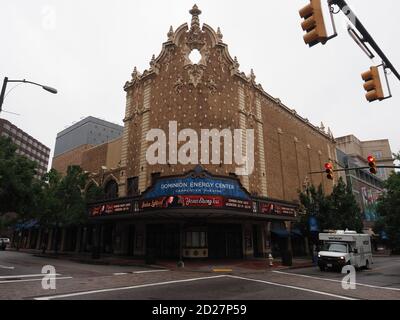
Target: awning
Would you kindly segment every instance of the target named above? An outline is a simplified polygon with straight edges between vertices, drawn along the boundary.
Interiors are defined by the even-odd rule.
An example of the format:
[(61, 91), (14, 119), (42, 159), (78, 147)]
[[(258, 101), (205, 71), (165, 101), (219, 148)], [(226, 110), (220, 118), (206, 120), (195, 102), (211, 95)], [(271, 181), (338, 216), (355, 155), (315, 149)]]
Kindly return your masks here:
[(303, 233), (298, 229), (292, 229), (291, 232), (292, 235), (298, 237), (303, 237)]
[(31, 220), (27, 222), (26, 223), (24, 227), (26, 228), (24, 229), (29, 229), (34, 227), (38, 227), (38, 221), (36, 219), (32, 219), (34, 220)]
[(271, 233), (273, 233), (279, 237), (285, 238), (283, 237), (289, 237), (289, 232), (287, 230), (283, 229), (275, 229), (271, 230)]
[(17, 223), (14, 227), (16, 228), (14, 229), (18, 231), (26, 229), (30, 229), (34, 227), (38, 227), (38, 221), (35, 219), (33, 219), (26, 222), (21, 223)]

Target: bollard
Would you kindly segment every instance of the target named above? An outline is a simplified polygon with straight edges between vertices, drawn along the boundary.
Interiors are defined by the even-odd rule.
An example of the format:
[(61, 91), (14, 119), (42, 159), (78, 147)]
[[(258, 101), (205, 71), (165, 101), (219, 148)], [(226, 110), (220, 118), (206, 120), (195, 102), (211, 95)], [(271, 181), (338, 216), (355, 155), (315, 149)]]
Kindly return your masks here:
[(272, 267), (273, 265), (273, 257), (271, 253), (270, 252), (268, 258), (269, 262), (269, 266)]

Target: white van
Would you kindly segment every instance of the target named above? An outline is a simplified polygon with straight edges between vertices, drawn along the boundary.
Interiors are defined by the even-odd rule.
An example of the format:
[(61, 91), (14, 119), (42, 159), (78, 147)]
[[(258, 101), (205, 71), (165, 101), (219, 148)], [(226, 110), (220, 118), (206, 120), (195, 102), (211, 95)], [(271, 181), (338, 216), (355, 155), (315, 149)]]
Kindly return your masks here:
[(341, 270), (346, 265), (353, 265), (356, 269), (364, 267), (364, 268), (368, 269), (372, 263), (372, 256), (370, 235), (366, 234), (358, 234), (354, 231), (348, 231), (338, 230), (334, 232), (324, 233), (319, 233), (319, 240), (323, 242), (322, 250), (318, 252), (318, 265), (321, 271), (324, 271), (328, 268), (333, 268)]

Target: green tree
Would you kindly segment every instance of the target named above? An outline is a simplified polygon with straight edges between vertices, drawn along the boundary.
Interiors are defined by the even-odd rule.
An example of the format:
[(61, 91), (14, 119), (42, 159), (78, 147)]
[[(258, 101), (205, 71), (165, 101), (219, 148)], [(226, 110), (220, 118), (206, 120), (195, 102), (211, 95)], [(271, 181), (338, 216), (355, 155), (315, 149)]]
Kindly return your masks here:
[(17, 155), (16, 152), (17, 147), (13, 144), (10, 138), (0, 137), (0, 215), (9, 212), (16, 212), (21, 220), (28, 219), (33, 213), (35, 209), (34, 206), (35, 200), (36, 180), (34, 177), (36, 173), (36, 163), (23, 156)]
[(104, 194), (104, 189), (98, 186), (94, 183), (90, 183), (90, 184), (87, 188), (85, 194), (85, 199), (87, 203), (98, 201), (104, 199), (105, 193)]
[(400, 173), (392, 173), (385, 183), (385, 190), (381, 197), (378, 199), (377, 210), (379, 216), (378, 220), (375, 224), (374, 230), (377, 234), (384, 230), (388, 237), (388, 244), (391, 249), (395, 252), (400, 252)]
[(44, 227), (54, 228), (55, 232), (54, 237), (55, 241), (54, 246), (57, 253), (59, 236), (59, 229), (66, 226), (80, 224), (85, 222), (87, 218), (86, 211), (86, 201), (85, 196), (82, 191), (86, 184), (88, 177), (79, 166), (68, 166), (67, 173), (64, 177), (54, 169), (51, 170), (45, 175), (43, 188), (41, 193), (42, 205), (42, 209), (39, 216), (40, 224)]
[(299, 195), (301, 205), (306, 214), (301, 217), (301, 221), (303, 228), (309, 232), (309, 228), (308, 223), (310, 216), (314, 216), (318, 221), (320, 232), (327, 229), (342, 230), (348, 229), (360, 232), (362, 231), (362, 218), (359, 206), (358, 205), (350, 188), (344, 182), (341, 178), (340, 178), (334, 187), (331, 195), (325, 195), (321, 184), (317, 189), (313, 186), (309, 187), (305, 192), (301, 192)]
[(361, 211), (359, 207), (353, 194), (350, 186), (345, 184), (341, 177), (336, 185), (335, 185), (332, 193), (329, 197), (332, 204), (332, 208), (330, 214), (332, 218), (331, 221), (331, 228), (336, 229), (345, 230), (346, 228), (350, 230), (355, 230), (358, 232), (362, 232), (363, 225)]
[(324, 229), (331, 224), (330, 221), (330, 217), (329, 213), (331, 209), (331, 203), (324, 193), (323, 189), (320, 184), (317, 190), (313, 184), (304, 192), (300, 193), (300, 202), (303, 210), (305, 214), (301, 216), (301, 223), (303, 226), (303, 231), (306, 231), (307, 234), (310, 234), (309, 225), (309, 220), (310, 216), (314, 216), (317, 220), (319, 224), (319, 229)]

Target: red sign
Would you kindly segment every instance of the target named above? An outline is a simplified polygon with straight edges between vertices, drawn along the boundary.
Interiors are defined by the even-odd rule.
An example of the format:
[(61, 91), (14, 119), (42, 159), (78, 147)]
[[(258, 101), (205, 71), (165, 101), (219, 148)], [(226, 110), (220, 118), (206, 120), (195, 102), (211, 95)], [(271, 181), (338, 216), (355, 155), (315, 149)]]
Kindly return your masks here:
[(179, 195), (177, 196), (173, 196), (163, 197), (155, 199), (149, 200), (145, 200), (141, 201), (140, 208), (144, 210), (148, 209), (163, 208), (195, 207), (210, 208), (226, 208), (230, 209), (251, 210), (252, 208), (252, 203), (251, 201), (235, 199), (225, 198), (221, 196), (205, 195)]
[(141, 209), (162, 208), (167, 208), (190, 207), (223, 207), (223, 197), (219, 196), (211, 196), (189, 195), (181, 195), (175, 196), (163, 197), (155, 199), (142, 201), (140, 207)]
[(132, 209), (132, 205), (131, 201), (126, 203), (111, 203), (99, 205), (89, 208), (89, 216), (92, 217), (107, 215), (113, 214), (117, 214), (130, 213)]
[(296, 209), (292, 207), (288, 207), (280, 205), (278, 205), (274, 203), (265, 203), (261, 202), (260, 205), (260, 212), (263, 214), (273, 215), (292, 216), (296, 216)]

